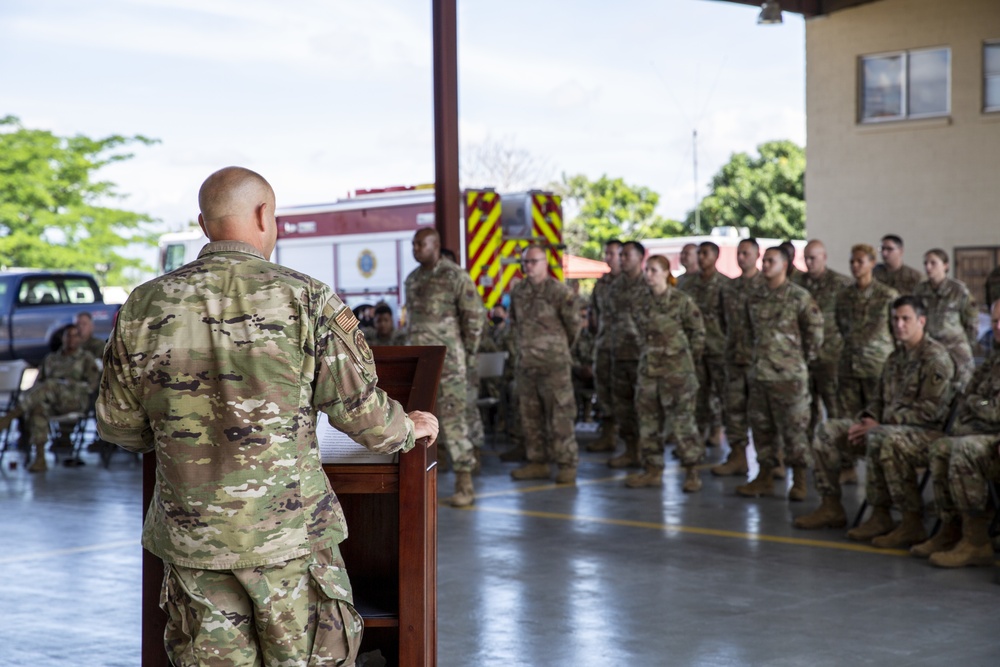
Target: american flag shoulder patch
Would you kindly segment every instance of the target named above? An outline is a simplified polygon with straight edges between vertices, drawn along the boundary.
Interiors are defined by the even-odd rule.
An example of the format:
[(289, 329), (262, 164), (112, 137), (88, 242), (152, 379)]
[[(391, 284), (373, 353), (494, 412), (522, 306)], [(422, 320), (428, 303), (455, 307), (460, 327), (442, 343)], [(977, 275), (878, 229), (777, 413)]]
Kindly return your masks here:
[(346, 306), (336, 315), (335, 319), (336, 323), (345, 331), (349, 332), (358, 326), (359, 322), (350, 308)]

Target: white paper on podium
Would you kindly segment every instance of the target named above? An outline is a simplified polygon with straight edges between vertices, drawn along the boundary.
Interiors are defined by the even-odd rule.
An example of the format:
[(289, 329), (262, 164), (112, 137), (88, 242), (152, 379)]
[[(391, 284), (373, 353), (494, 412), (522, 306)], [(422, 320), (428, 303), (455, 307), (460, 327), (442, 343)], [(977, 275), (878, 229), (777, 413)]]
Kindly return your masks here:
[(346, 434), (332, 426), (326, 413), (319, 411), (316, 429), (322, 464), (376, 464), (395, 463), (397, 454), (380, 454), (372, 452), (354, 441)]

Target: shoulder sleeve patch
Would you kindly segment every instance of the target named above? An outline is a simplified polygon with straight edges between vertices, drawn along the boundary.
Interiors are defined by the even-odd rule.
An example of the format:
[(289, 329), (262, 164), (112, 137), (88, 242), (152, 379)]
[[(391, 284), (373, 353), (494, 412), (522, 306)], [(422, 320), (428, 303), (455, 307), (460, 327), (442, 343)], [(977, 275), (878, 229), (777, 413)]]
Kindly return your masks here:
[(338, 326), (346, 332), (350, 332), (358, 326), (359, 322), (350, 308), (346, 306), (336, 315), (335, 320)]

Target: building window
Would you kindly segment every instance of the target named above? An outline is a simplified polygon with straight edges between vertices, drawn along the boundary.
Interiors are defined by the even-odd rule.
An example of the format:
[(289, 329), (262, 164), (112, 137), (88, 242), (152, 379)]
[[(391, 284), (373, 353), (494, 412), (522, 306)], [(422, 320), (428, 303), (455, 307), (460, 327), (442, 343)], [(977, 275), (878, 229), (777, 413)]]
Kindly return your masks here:
[(860, 58), (861, 98), (860, 110), (861, 122), (872, 122), (947, 115), (950, 111), (950, 49), (945, 48), (915, 50), (870, 56), (864, 56)]
[(1000, 42), (984, 44), (984, 110), (988, 112), (995, 112), (1000, 111)]

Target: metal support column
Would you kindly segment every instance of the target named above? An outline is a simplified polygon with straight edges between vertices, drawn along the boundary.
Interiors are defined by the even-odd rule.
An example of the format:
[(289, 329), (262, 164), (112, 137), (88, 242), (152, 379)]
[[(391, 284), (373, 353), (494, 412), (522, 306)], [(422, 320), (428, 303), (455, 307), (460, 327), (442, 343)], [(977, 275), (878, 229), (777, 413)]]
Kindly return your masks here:
[(450, 249), (459, 255), (461, 248), (459, 168), (458, 108), (457, 51), (457, 21), (456, 0), (432, 0), (433, 10), (433, 68), (435, 147), (435, 225), (441, 237), (442, 247)]

